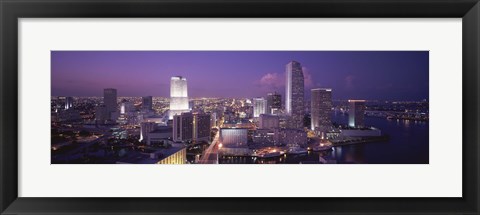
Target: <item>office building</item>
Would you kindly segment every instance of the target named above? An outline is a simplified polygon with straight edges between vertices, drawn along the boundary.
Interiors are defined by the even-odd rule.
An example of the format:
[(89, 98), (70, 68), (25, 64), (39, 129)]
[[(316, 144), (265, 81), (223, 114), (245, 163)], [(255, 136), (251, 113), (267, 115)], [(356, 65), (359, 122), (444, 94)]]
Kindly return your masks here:
[(125, 99), (123, 99), (121, 103), (120, 101), (120, 114), (118, 118), (117, 123), (124, 125), (128, 124), (129, 120), (130, 119), (135, 117), (132, 116), (134, 116), (132, 112), (135, 110), (135, 107), (132, 102), (128, 101)]
[(275, 129), (274, 136), (274, 141), (275, 145), (285, 145), (291, 147), (295, 147), (301, 145), (305, 145), (307, 142), (307, 135), (305, 131), (301, 129)]
[(278, 112), (281, 108), (281, 95), (276, 92), (272, 93), (268, 93), (267, 96), (267, 113), (270, 114), (277, 114)]
[(248, 137), (248, 129), (232, 128), (221, 128), (220, 131), (220, 142), (222, 143), (222, 147), (227, 148), (242, 148), (247, 147)]
[(105, 107), (107, 112), (111, 113), (117, 111), (117, 91), (116, 89), (108, 88), (106, 89), (104, 89), (104, 99), (103, 97)]
[(220, 140), (223, 145), (223, 147), (229, 147), (246, 146), (246, 145), (248, 141), (248, 129), (230, 128), (221, 128), (220, 131)]
[(72, 108), (73, 108), (73, 104), (74, 100), (73, 97), (69, 97), (59, 96), (54, 99), (53, 107), (56, 112), (63, 110), (68, 110)]
[(188, 112), (186, 113), (182, 113), (179, 115), (174, 115), (173, 118), (173, 140), (176, 141), (188, 141), (193, 139), (193, 132), (194, 128), (193, 125), (194, 117), (192, 113)]
[(78, 122), (82, 120), (81, 116), (79, 111), (72, 108), (66, 110), (62, 110), (57, 113), (58, 115), (58, 121), (63, 122)]
[(254, 131), (252, 139), (254, 143), (259, 143), (266, 146), (273, 145), (274, 145), (274, 140), (275, 130), (269, 129), (258, 129)]
[(254, 98), (253, 100), (253, 104), (254, 110), (253, 117), (258, 118), (261, 114), (265, 114), (267, 111), (267, 100), (263, 98)]
[(211, 116), (210, 114), (202, 113), (195, 113), (194, 115), (193, 130), (193, 139), (197, 141), (203, 140), (207, 141), (210, 139), (211, 131)]
[(147, 145), (156, 145), (167, 146), (167, 144), (171, 141), (172, 135), (172, 127), (164, 126), (156, 126), (153, 130), (148, 133), (146, 140)]
[(279, 128), (279, 116), (268, 114), (262, 114), (260, 115), (259, 124), (259, 129), (268, 129)]
[(187, 79), (181, 76), (176, 76), (171, 78), (170, 99), (170, 104), (169, 119), (173, 119), (173, 116), (183, 114), (181, 113), (189, 112), (189, 105), (187, 87)]
[(311, 130), (322, 131), (327, 131), (328, 128), (331, 127), (332, 121), (331, 123), (332, 100), (332, 89), (326, 88), (318, 88), (314, 89), (311, 89)]
[(286, 89), (285, 110), (286, 114), (290, 116), (288, 127), (293, 128), (304, 128), (304, 108), (305, 110), (304, 101), (304, 77), (302, 67), (300, 63), (295, 61), (292, 61), (286, 65)]
[(142, 122), (140, 125), (140, 137), (139, 141), (146, 141), (148, 140), (148, 136), (151, 131), (155, 130), (156, 126), (157, 125), (153, 122)]
[(348, 100), (349, 104), (349, 126), (355, 128), (362, 128), (366, 125), (364, 124), (365, 106), (365, 100)]
[(146, 96), (142, 97), (142, 109), (146, 111), (150, 111), (153, 110), (153, 101), (152, 96)]
[(125, 99), (123, 99), (120, 105), (120, 114), (126, 114), (135, 110), (135, 107), (133, 103), (129, 101), (128, 101)]
[(105, 106), (106, 105), (100, 105), (96, 107), (95, 108), (95, 119), (97, 123), (104, 124), (105, 122), (106, 121), (110, 119), (110, 114)]
[(67, 110), (71, 108), (73, 108), (73, 101), (74, 103), (73, 97), (65, 97), (65, 105), (64, 109)]

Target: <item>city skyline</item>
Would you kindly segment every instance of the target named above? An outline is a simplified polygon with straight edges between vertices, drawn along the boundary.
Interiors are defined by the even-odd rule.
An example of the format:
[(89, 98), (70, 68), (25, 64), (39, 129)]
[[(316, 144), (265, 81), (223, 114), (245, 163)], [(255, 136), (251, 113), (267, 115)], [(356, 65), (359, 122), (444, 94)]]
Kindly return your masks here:
[[(349, 163), (428, 163), (428, 123), (429, 117), (428, 84), (419, 83), (428, 79), (428, 52), (201, 52), (188, 52), (169, 52), (165, 56), (153, 55), (154, 59), (148, 57), (149, 52), (101, 52), (97, 62), (75, 64), (63, 58), (64, 67), (84, 68), (87, 72), (74, 75), (70, 79), (78, 78), (79, 82), (59, 81), (63, 78), (58, 71), (69, 71), (56, 63), (52, 63), (52, 92), (63, 84), (66, 89), (82, 88), (84, 93), (94, 89), (99, 85), (103, 87), (103, 97), (77, 97), (71, 93), (66, 96), (51, 96), (51, 105), (52, 163), (127, 164), (326, 164)], [(147, 68), (158, 68), (145, 62), (161, 59), (176, 68), (186, 65), (194, 73), (173, 75), (167, 78), (164, 72), (149, 73)], [(155, 93), (144, 93), (140, 96), (127, 94), (143, 90), (152, 91), (150, 83), (163, 83), (164, 79), (170, 80), (168, 88), (169, 99), (159, 99)], [(257, 71), (266, 71), (265, 66), (283, 65), (284, 72), (262, 74)], [(309, 62), (290, 60), (285, 64), (279, 54), (291, 57), (317, 60)], [(327, 80), (342, 77), (341, 70), (343, 65), (348, 74), (341, 83)], [(319, 65), (332, 67), (334, 72), (316, 72), (322, 69), (311, 69)], [(118, 55), (134, 56), (130, 64), (128, 59), (120, 59)], [(89, 76), (97, 67), (114, 73), (98, 71)], [(63, 57), (52, 54), (52, 61), (58, 61)], [(349, 100), (334, 102), (335, 96)], [(395, 153), (399, 155), (384, 157), (384, 153)], [(203, 96), (199, 101), (191, 98), (196, 96)], [(390, 100), (378, 100), (380, 96)], [(81, 82), (87, 78), (91, 83)], [(330, 57), (330, 61), (319, 61)], [(361, 75), (351, 71), (362, 71)], [(399, 90), (398, 86), (403, 86), (405, 90)], [(85, 52), (71, 52), (78, 55)], [(407, 143), (415, 143), (405, 148)], [(93, 56), (100, 54), (93, 51)], [(414, 98), (410, 93), (416, 93)]]
[[(107, 87), (117, 89), (119, 97), (138, 97), (142, 96), (169, 97), (170, 91), (169, 77), (180, 75), (189, 79), (189, 97), (265, 97), (268, 92), (277, 92), (285, 97), (285, 65), (292, 60), (301, 62), (305, 83), (305, 99), (310, 98), (310, 89), (323, 87), (334, 88), (333, 99), (343, 99), (358, 98), (372, 100), (387, 100), (391, 99), (404, 100), (419, 100), (428, 99), (428, 51), (404, 51), (398, 52), (370, 51), (213, 51), (69, 51), (52, 51), (52, 96), (100, 96), (97, 91)], [(94, 72), (96, 76), (87, 76)]]

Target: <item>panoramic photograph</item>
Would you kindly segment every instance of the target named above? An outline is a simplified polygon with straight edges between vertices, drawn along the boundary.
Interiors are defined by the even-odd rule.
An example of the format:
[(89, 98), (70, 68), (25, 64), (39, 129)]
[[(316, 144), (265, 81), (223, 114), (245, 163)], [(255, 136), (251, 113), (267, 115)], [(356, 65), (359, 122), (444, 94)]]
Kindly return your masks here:
[(429, 164), (429, 51), (51, 51), (51, 164), (311, 164)]

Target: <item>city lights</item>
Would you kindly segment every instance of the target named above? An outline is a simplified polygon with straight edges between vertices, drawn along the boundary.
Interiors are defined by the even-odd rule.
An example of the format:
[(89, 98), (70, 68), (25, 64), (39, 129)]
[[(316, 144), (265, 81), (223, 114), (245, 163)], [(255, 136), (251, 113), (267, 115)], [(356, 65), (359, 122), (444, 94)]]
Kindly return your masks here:
[[(103, 79), (102, 86), (85, 85), (86, 96), (76, 96), (74, 87), (52, 83), (51, 112), (51, 164), (323, 164), (356, 163), (360, 164), (379, 163), (428, 163), (428, 128), (429, 118), (428, 87), (415, 86), (410, 90), (404, 86), (412, 79), (393, 76), (386, 71), (400, 71), (410, 78), (420, 74), (428, 76), (428, 70), (416, 69), (413, 65), (428, 65), (428, 60), (417, 60), (418, 56), (428, 54), (415, 52), (399, 55), (393, 53), (327, 52), (266, 52), (265, 56), (251, 51), (255, 57), (234, 58), (226, 59), (224, 55), (238, 55), (220, 52), (200, 53), (187, 51), (177, 52), (170, 59), (162, 52), (164, 58), (140, 59), (162, 68), (149, 73), (145, 72), (141, 83), (128, 73)], [(52, 72), (52, 77), (63, 77), (60, 72), (70, 70), (74, 65)], [(386, 63), (381, 64), (375, 61), (378, 57), (392, 55)], [(139, 68), (150, 69), (132, 61), (133, 71)], [(96, 65), (85, 63), (77, 63), (93, 70)], [(54, 65), (60, 64), (61, 58), (54, 57), (52, 61)], [(228, 73), (229, 69), (236, 70), (238, 66), (245, 74), (238, 72)], [(107, 64), (109, 58), (105, 56), (105, 64), (117, 68), (113, 63)], [(382, 81), (372, 81), (371, 75)], [(369, 60), (358, 62), (361, 57)], [(84, 77), (79, 74), (75, 78), (80, 79)], [(400, 56), (411, 56), (405, 60)], [(416, 64), (401, 63), (412, 61)], [(126, 66), (121, 61), (114, 62)], [(367, 72), (374, 69), (373, 74)]]

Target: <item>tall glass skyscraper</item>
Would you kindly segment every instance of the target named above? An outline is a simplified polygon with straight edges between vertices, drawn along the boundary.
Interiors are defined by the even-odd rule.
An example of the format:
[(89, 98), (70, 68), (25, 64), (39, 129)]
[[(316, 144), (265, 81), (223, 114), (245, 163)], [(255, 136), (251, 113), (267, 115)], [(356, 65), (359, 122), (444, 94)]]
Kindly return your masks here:
[(303, 128), (304, 112), (305, 108), (304, 103), (304, 77), (302, 67), (300, 63), (295, 61), (292, 61), (286, 65), (286, 86), (285, 111), (290, 117), (288, 127), (293, 128)]
[(311, 130), (318, 130), (323, 131), (331, 125), (331, 121), (332, 99), (332, 89), (326, 88), (317, 88), (315, 89), (311, 89)]
[(174, 114), (175, 115), (180, 115), (180, 114), (185, 112), (189, 112), (188, 92), (187, 91), (187, 79), (181, 76), (176, 76), (171, 78), (170, 103), (169, 119), (173, 119)]

